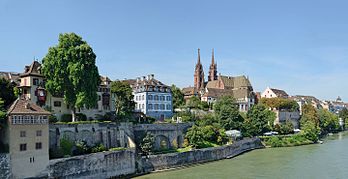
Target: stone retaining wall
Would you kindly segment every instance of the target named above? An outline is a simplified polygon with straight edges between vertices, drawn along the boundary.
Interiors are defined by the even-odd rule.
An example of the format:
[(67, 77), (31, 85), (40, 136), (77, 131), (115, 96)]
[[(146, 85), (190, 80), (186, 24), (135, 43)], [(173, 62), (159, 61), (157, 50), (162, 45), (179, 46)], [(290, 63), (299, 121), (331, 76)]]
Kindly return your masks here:
[(138, 166), (139, 166), (138, 170), (142, 170), (141, 172), (147, 173), (153, 171), (179, 167), (197, 163), (201, 163), (234, 157), (244, 152), (259, 148), (263, 148), (264, 147), (261, 142), (260, 138), (253, 138), (251, 139), (245, 139), (237, 142), (231, 145), (214, 148), (201, 149), (197, 150), (180, 153), (165, 154), (149, 156), (149, 158), (143, 158), (139, 160)]
[(9, 179), (11, 174), (10, 163), (10, 159), (9, 154), (0, 154), (0, 178), (3, 179)]
[(109, 178), (115, 176), (122, 176), (135, 173), (135, 149), (129, 149), (121, 151), (113, 151), (103, 152), (92, 154), (67, 158), (62, 159), (50, 160), (48, 169), (49, 174), (49, 178), (86, 178)]

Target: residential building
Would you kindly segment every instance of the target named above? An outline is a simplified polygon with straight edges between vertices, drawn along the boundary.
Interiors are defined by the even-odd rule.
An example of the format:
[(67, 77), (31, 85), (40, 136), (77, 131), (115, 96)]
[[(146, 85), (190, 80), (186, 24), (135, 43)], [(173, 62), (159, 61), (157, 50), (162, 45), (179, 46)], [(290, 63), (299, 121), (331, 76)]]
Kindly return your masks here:
[(283, 90), (267, 87), (263, 93), (261, 94), (261, 98), (287, 98), (290, 96)]
[[(48, 109), (55, 115), (59, 118), (64, 114), (70, 114), (71, 110), (67, 104), (65, 104), (62, 94), (50, 94), (45, 88), (45, 84), (46, 80), (44, 76), (41, 72), (41, 65), (38, 61), (34, 61), (31, 65), (25, 67), (24, 73), (19, 74), (19, 79), (15, 80), (14, 75), (11, 76), (14, 80), (19, 82), (18, 87), (20, 90), (21, 88), (22, 96), (36, 104), (44, 108)], [(84, 108), (77, 109), (77, 113), (81, 113), (85, 114), (89, 118), (96, 118), (96, 115), (103, 115), (108, 112), (114, 110), (114, 103), (112, 102), (112, 98), (110, 89), (111, 85), (111, 81), (108, 77), (100, 76), (101, 82), (98, 88), (97, 94), (99, 98), (95, 107), (90, 109)]]
[(36, 177), (44, 174), (44, 172), (47, 168), (49, 161), (49, 123), (48, 119), (50, 112), (46, 111), (39, 106), (29, 100), (22, 98), (16, 100), (9, 109), (7, 114), (8, 118), (5, 139), (4, 143), (8, 145), (10, 157), (12, 177), (15, 178), (25, 178)]
[(302, 109), (303, 105), (308, 104), (306, 105), (311, 105), (317, 109), (322, 109), (323, 107), (320, 100), (313, 96), (298, 95), (294, 95), (296, 96), (292, 96), (288, 98), (291, 99), (297, 102), (299, 106), (300, 111), (300, 115), (302, 115)]
[(167, 118), (171, 118), (173, 115), (173, 105), (171, 88), (155, 78), (153, 74), (146, 76), (139, 77), (135, 80), (125, 80), (129, 83), (133, 90), (134, 100), (136, 104), (135, 107), (135, 111), (141, 112), (148, 116), (152, 117), (159, 120), (163, 120)]
[(284, 124), (287, 122), (285, 121), (290, 121), (293, 125), (295, 130), (296, 129), (299, 129), (300, 113), (299, 111), (295, 111), (279, 110), (274, 110), (272, 111), (276, 114), (276, 118), (274, 122), (274, 125), (279, 124)]

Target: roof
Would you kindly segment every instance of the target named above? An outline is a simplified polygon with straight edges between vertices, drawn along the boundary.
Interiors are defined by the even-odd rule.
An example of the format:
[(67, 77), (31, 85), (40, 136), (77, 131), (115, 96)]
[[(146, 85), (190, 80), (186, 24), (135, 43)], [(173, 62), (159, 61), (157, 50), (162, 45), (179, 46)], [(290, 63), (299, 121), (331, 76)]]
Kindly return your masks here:
[(30, 75), (39, 76), (43, 77), (43, 76), (40, 71), (41, 65), (38, 61), (34, 61), (30, 66), (25, 66), (25, 68), (24, 73), (23, 73), (20, 75), (21, 77)]
[(222, 96), (228, 95), (233, 96), (233, 91), (231, 90), (220, 89), (214, 88), (206, 88), (206, 92), (203, 95), (203, 96), (208, 97), (218, 98)]
[(9, 72), (0, 72), (0, 78), (3, 78), (13, 83), (16, 83), (18, 86), (20, 82), (20, 75), (19, 73)]
[(289, 95), (283, 90), (278, 89), (270, 88), (277, 96), (278, 97), (288, 97)]
[(21, 99), (19, 98), (15, 101), (14, 101), (10, 107), (7, 112), (8, 115), (21, 114), (31, 114), (46, 115), (50, 115), (51, 113), (45, 110), (39, 106), (33, 103), (29, 100)]
[(197, 94), (198, 94), (198, 90), (194, 87), (187, 87), (182, 89), (182, 94), (183, 92), (184, 96), (191, 96)]
[(231, 88), (248, 87), (252, 87), (252, 86), (248, 78), (247, 79), (244, 75), (242, 76), (231, 77), (229, 76), (220, 76), (223, 83), (226, 88)]
[(300, 95), (296, 95), (291, 97), (290, 98), (290, 99), (299, 100), (303, 100), (307, 102), (311, 102), (312, 101), (316, 103), (320, 103), (320, 100), (313, 96)]

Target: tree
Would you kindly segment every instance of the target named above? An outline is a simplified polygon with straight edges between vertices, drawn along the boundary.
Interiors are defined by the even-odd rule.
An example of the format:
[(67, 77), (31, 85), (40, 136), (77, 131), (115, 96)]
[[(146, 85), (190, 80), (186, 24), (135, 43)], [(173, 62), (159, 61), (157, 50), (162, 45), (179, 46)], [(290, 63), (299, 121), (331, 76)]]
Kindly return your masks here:
[(348, 109), (347, 108), (343, 108), (339, 113), (339, 116), (345, 123), (346, 128), (348, 125)]
[(338, 116), (325, 109), (322, 109), (318, 111), (318, 115), (320, 124), (319, 127), (321, 128), (321, 132), (323, 133), (327, 133), (333, 131), (338, 130), (340, 126), (339, 125), (339, 120)]
[(171, 87), (172, 94), (173, 98), (173, 108), (175, 109), (181, 107), (183, 104), (184, 106), (185, 101), (184, 100), (184, 95), (180, 89), (173, 84)]
[(50, 47), (47, 54), (43, 59), (42, 71), (47, 80), (46, 83), (46, 89), (52, 94), (56, 96), (63, 96), (65, 102), (70, 108), (72, 115), (72, 120), (75, 121), (76, 108), (80, 108), (84, 107), (89, 108), (95, 107), (97, 102), (98, 97), (96, 93), (100, 82), (100, 78), (96, 64), (96, 56), (90, 46), (79, 36), (74, 33), (59, 34), (59, 42), (56, 46)]
[(130, 86), (127, 82), (117, 81), (115, 81), (111, 83), (111, 92), (115, 97), (115, 109), (116, 117), (119, 119), (124, 119), (130, 116), (134, 110), (135, 103), (134, 101), (134, 97), (132, 92), (132, 88)]
[(274, 112), (270, 111), (266, 106), (261, 104), (256, 104), (258, 105), (254, 105), (247, 113), (247, 118), (248, 120), (246, 122), (247, 127), (245, 127), (249, 130), (248, 132), (252, 135), (261, 135), (266, 132), (270, 130), (273, 124), (276, 117)]
[(15, 89), (16, 89), (15, 85), (9, 81), (3, 78), (0, 78), (0, 98), (2, 98), (4, 102), (4, 106), (5, 108), (12, 104), (16, 99)]
[(153, 135), (151, 133), (147, 132), (140, 145), (142, 152), (146, 155), (147, 155), (151, 154), (153, 150), (153, 146), (155, 139)]
[(234, 99), (230, 96), (224, 96), (220, 98), (219, 98), (215, 104), (214, 105), (214, 111), (218, 120), (220, 124), (225, 130), (238, 129), (240, 130), (242, 126), (244, 120), (242, 116), (240, 114)]
[(198, 97), (194, 96), (193, 96), (189, 98), (186, 103), (186, 106), (191, 109), (200, 109), (201, 101)]
[(303, 104), (302, 111), (302, 116), (300, 120), (301, 122), (301, 124), (306, 122), (309, 121), (313, 122), (315, 125), (319, 127), (319, 123), (320, 123), (317, 111), (312, 105), (306, 104), (304, 106)]
[(301, 124), (302, 126), (301, 130), (302, 128), (301, 134), (305, 136), (305, 138), (314, 142), (317, 142), (319, 140), (320, 128), (312, 121), (306, 121), (305, 123), (303, 120)]
[(193, 148), (199, 148), (203, 146), (204, 144), (204, 134), (201, 129), (201, 128), (196, 125), (193, 125), (187, 132), (185, 138), (188, 139), (188, 140), (190, 144)]
[(6, 111), (4, 107), (4, 102), (0, 97), (0, 130), (1, 128), (1, 123), (5, 123), (6, 119)]
[(299, 106), (297, 102), (293, 100), (289, 99), (279, 98), (262, 98), (260, 101), (260, 103), (270, 108), (276, 108), (278, 110), (282, 110), (297, 111), (299, 110)]

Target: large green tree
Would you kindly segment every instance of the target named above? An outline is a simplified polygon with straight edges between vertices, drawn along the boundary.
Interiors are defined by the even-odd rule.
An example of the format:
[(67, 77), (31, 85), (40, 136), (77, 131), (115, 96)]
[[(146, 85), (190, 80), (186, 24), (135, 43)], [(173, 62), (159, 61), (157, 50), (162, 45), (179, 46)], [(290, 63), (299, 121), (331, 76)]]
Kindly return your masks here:
[(7, 107), (15, 101), (16, 97), (15, 92), (15, 88), (16, 88), (14, 84), (13, 84), (9, 81), (3, 78), (0, 78), (0, 98), (2, 98), (4, 102), (4, 106), (5, 108)]
[(348, 109), (347, 108), (344, 108), (339, 112), (339, 116), (342, 120), (343, 118), (343, 120), (345, 123), (345, 127), (348, 127)]
[(95, 107), (97, 102), (98, 97), (96, 93), (98, 89), (98, 85), (100, 84), (100, 78), (96, 64), (96, 56), (91, 47), (79, 36), (74, 33), (65, 33), (59, 35), (59, 41), (57, 45), (49, 48), (47, 55), (43, 59), (42, 71), (47, 80), (46, 84), (46, 88), (51, 94), (56, 95), (63, 96), (65, 102), (70, 108), (73, 121), (75, 121), (75, 117), (76, 109), (84, 107), (89, 108)]
[(171, 87), (172, 94), (173, 98), (173, 108), (175, 109), (180, 107), (185, 104), (184, 97), (184, 95), (180, 89), (173, 84)]
[(214, 105), (214, 111), (217, 118), (220, 124), (225, 130), (238, 129), (240, 130), (242, 126), (244, 119), (240, 114), (236, 103), (233, 97), (231, 96), (222, 96), (222, 97), (218, 99)]
[(132, 89), (128, 83), (126, 82), (119, 81), (115, 81), (111, 83), (111, 93), (114, 95), (115, 99), (115, 110), (116, 116), (119, 120), (123, 120), (129, 117), (131, 117), (130, 116), (134, 110), (135, 105), (134, 98), (132, 91)]
[(269, 110), (266, 106), (261, 104), (256, 104), (258, 105), (254, 105), (247, 113), (247, 120), (245, 124), (244, 130), (248, 132), (249, 134), (253, 136), (257, 135), (261, 135), (266, 132), (270, 130), (273, 124), (276, 117), (275, 113)]

